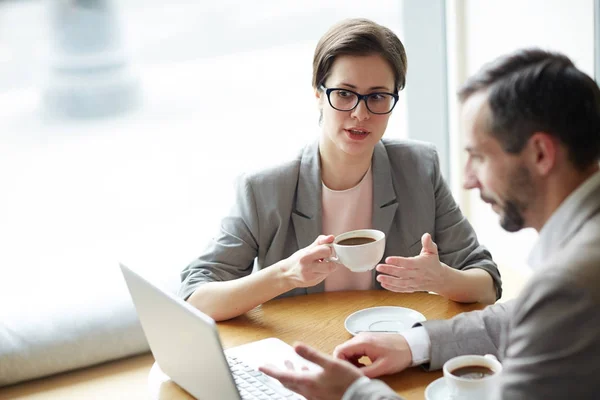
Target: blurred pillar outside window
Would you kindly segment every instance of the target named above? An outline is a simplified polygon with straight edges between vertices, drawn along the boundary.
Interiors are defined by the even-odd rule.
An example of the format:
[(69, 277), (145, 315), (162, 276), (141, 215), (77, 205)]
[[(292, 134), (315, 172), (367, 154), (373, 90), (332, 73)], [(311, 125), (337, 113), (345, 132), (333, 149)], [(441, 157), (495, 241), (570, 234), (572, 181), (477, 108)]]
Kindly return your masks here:
[(111, 0), (49, 0), (50, 60), (48, 74), (43, 90), (43, 103), (46, 110), (53, 115), (81, 118), (92, 117), (102, 117), (125, 112), (135, 107), (139, 101), (139, 89), (137, 79), (132, 75), (122, 46), (115, 6)]

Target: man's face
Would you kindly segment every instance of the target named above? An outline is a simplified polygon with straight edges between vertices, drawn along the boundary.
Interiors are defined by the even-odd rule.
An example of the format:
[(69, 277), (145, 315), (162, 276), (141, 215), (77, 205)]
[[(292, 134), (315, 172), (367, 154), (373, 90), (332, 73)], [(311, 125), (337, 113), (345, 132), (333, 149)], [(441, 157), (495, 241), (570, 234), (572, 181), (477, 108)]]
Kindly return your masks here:
[(490, 111), (487, 102), (487, 95), (484, 91), (473, 95), (464, 103), (461, 117), (465, 133), (465, 148), (468, 154), (468, 158), (465, 169), (464, 189), (479, 189), (481, 199), (492, 206), (493, 210), (500, 216), (500, 225), (509, 232), (514, 232), (528, 226), (527, 216), (533, 201), (534, 185), (531, 174), (524, 161), (522, 154), (511, 154), (504, 151), (498, 141), (489, 132)]

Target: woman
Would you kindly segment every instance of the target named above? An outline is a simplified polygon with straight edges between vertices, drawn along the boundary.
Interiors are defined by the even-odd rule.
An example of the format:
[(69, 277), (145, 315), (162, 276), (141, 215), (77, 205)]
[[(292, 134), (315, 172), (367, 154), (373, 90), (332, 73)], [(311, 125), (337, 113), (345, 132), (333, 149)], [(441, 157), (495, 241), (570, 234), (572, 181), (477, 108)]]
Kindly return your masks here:
[[(321, 134), (317, 142), (307, 146), (295, 159), (271, 169), (244, 176), (238, 186), (236, 203), (229, 216), (223, 219), (219, 235), (213, 239), (202, 255), (183, 270), (180, 296), (216, 320), (233, 318), (275, 297), (338, 290), (386, 289), (400, 292), (433, 291), (459, 302), (494, 302), (501, 294), (500, 275), (488, 251), (480, 245), (469, 223), (462, 215), (440, 173), (437, 153), (431, 145), (410, 141), (382, 140), (389, 118), (398, 99), (397, 93), (404, 88), (407, 64), (404, 46), (392, 31), (369, 20), (350, 19), (333, 26), (320, 40), (315, 51), (313, 63), (313, 86), (320, 111)], [(365, 228), (379, 229), (386, 234), (385, 264), (380, 264), (372, 271), (354, 273), (339, 264), (327, 261), (335, 235), (346, 231)]]

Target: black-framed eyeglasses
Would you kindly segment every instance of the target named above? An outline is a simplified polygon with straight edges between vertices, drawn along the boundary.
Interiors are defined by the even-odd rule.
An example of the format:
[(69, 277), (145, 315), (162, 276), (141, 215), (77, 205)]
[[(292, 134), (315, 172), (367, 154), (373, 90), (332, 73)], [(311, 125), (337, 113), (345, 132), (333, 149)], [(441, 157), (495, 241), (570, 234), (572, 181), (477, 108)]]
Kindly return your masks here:
[(350, 111), (356, 108), (361, 100), (364, 100), (367, 108), (371, 113), (380, 115), (390, 113), (395, 106), (399, 98), (400, 97), (396, 94), (385, 92), (376, 92), (363, 95), (348, 89), (338, 88), (327, 88), (323, 85), (321, 85), (321, 89), (325, 91), (330, 105), (333, 108), (339, 111)]

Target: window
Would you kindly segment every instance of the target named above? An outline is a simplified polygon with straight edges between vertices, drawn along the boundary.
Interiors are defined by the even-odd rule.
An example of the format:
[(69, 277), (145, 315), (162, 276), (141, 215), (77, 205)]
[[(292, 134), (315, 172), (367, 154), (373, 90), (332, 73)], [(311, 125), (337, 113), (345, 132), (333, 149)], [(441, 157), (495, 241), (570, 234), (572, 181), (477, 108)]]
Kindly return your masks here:
[[(57, 49), (73, 36), (81, 43), (69, 42), (73, 49), (87, 39), (73, 34), (77, 27), (52, 24), (51, 11), (79, 6), (77, 1), (68, 2), (14, 1), (0, 3), (0, 117), (2, 121), (0, 173), (4, 194), (0, 198), (0, 239), (4, 243), (0, 264), (21, 283), (33, 276), (31, 290), (56, 291), (52, 282), (78, 281), (90, 291), (90, 274), (100, 283), (119, 260), (152, 271), (170, 270), (175, 281), (177, 272), (197, 255), (215, 232), (232, 199), (234, 178), (242, 172), (288, 159), (319, 134), (317, 105), (311, 85), (312, 55), (318, 39), (332, 24), (346, 17), (368, 17), (391, 28), (402, 38), (402, 1), (382, 0), (374, 2), (308, 0), (300, 2), (189, 1), (127, 0), (112, 2), (118, 24), (103, 33), (122, 46), (132, 77), (139, 83), (141, 102), (133, 112), (101, 118), (77, 119), (58, 118), (48, 114), (43, 94), (53, 78), (51, 67), (57, 63)], [(389, 137), (406, 137), (405, 101), (403, 92), (385, 134)], [(100, 35), (89, 37), (108, 56)], [(88, 21), (99, 29), (103, 22), (91, 16)], [(91, 0), (84, 5), (91, 7), (104, 2)]]

